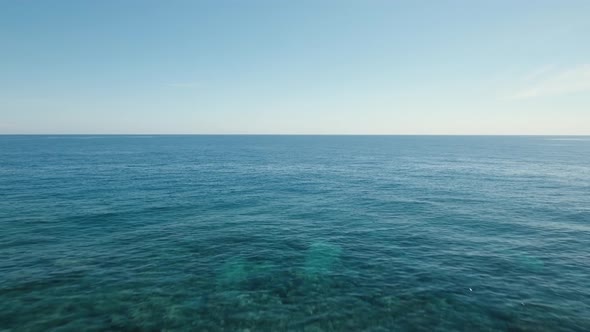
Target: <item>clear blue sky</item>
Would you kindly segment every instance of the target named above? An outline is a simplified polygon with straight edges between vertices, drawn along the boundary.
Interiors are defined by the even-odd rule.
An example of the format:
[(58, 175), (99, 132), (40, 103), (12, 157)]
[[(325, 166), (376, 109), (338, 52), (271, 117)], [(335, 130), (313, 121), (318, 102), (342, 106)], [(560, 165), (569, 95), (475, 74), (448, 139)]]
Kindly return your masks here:
[(0, 133), (237, 133), (396, 134), (590, 134), (590, 1), (553, 0), (433, 1), (410, 0), (304, 1), (234, 1), (60, 0), (44, 1), (0, 0)]

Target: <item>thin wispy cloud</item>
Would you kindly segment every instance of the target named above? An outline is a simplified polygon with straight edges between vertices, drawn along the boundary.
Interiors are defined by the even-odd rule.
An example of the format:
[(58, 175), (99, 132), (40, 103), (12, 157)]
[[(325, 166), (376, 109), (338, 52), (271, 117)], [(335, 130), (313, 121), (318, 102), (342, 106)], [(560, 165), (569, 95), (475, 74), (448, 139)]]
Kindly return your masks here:
[(541, 97), (564, 95), (586, 91), (590, 92), (590, 64), (584, 64), (574, 67), (556, 71), (549, 67), (544, 67), (534, 72), (527, 76), (528, 86), (520, 89), (515, 93), (511, 95), (509, 99), (525, 99)]
[(203, 85), (199, 82), (174, 82), (176, 83), (171, 83), (165, 84), (169, 87), (177, 88), (192, 89), (197, 89), (202, 87)]
[(556, 69), (556, 65), (546, 65), (536, 69), (524, 76), (522, 80), (524, 85), (525, 84), (529, 84), (538, 80), (541, 79), (549, 74)]

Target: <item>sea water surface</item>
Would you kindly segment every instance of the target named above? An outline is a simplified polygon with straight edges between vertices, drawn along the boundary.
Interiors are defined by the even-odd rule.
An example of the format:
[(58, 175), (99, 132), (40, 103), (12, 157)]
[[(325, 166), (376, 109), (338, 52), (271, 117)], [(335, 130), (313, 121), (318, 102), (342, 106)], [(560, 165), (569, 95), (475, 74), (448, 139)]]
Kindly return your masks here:
[(0, 136), (0, 331), (590, 331), (590, 137), (318, 136)]

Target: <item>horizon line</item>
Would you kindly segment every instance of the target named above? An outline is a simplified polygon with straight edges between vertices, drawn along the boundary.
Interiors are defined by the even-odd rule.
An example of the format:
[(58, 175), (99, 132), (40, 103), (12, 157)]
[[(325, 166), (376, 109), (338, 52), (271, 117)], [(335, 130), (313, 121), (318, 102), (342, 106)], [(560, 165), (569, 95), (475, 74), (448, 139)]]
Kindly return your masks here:
[(532, 136), (590, 136), (590, 134), (361, 134), (316, 133), (16, 133), (12, 134), (4, 133), (0, 133), (0, 136), (504, 136), (508, 137), (513, 136)]

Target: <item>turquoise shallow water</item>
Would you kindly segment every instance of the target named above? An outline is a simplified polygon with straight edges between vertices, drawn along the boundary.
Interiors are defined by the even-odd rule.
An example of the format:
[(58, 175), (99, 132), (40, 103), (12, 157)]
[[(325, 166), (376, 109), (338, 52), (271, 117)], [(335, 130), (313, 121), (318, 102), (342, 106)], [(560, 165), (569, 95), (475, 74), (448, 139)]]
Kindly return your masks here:
[(0, 331), (187, 331), (590, 331), (590, 138), (523, 137), (291, 136), (0, 136)]

